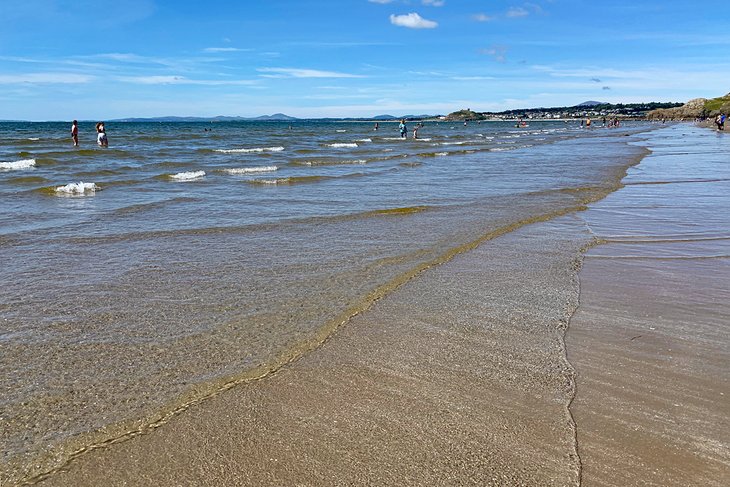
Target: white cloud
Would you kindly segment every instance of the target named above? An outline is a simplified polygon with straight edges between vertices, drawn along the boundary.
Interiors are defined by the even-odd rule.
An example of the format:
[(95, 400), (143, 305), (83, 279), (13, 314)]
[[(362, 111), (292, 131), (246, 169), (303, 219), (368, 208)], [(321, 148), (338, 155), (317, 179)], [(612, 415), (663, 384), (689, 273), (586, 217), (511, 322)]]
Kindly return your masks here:
[(385, 4), (391, 3), (395, 0), (367, 0), (372, 3)]
[(211, 53), (232, 52), (237, 52), (250, 51), (250, 49), (243, 49), (231, 47), (209, 47), (202, 50), (205, 52)]
[(91, 82), (96, 78), (92, 76), (72, 73), (41, 72), (43, 73), (11, 74), (4, 74), (0, 75), (0, 84), (83, 84)]
[(475, 14), (471, 17), (475, 20), (479, 22), (486, 22), (491, 21), (495, 19), (495, 17), (487, 15), (483, 13), (478, 13), (480, 14)]
[(264, 73), (274, 73), (271, 75), (262, 75), (266, 77), (281, 77), (304, 78), (362, 78), (362, 76), (346, 73), (310, 69), (288, 68), (259, 68), (258, 71)]
[(173, 84), (182, 85), (200, 85), (211, 86), (234, 85), (253, 85), (258, 82), (254, 80), (216, 80), (194, 79), (190, 79), (183, 76), (171, 75), (153, 75), (151, 76), (139, 76), (119, 77), (115, 78), (116, 80), (135, 84), (152, 85), (158, 85), (162, 84), (169, 85)]
[(438, 26), (437, 22), (424, 19), (417, 13), (408, 13), (410, 14), (398, 15), (390, 15), (390, 22), (394, 25), (410, 28), (419, 29), (434, 28)]
[(512, 18), (524, 17), (529, 15), (529, 11), (524, 8), (520, 7), (512, 7), (506, 12), (506, 16)]
[(490, 56), (498, 62), (505, 62), (506, 58), (506, 53), (508, 49), (506, 46), (496, 45), (486, 49), (482, 49), (479, 51), (481, 54)]
[(444, 5), (445, 4), (445, 0), (422, 0), (422, 4), (424, 5), (436, 7), (440, 7)]

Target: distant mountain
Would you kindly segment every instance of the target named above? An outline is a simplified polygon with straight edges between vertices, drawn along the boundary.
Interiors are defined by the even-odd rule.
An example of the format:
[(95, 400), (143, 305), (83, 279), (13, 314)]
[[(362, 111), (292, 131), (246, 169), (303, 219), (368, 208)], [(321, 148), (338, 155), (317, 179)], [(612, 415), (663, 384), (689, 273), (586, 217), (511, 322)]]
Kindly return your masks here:
[(238, 116), (234, 117), (228, 116), (204, 117), (189, 117), (169, 116), (161, 117), (139, 118), (127, 118), (111, 120), (109, 122), (215, 122), (238, 121), (292, 121), (298, 119), (281, 113), (276, 114), (254, 117), (242, 117)]
[(417, 120), (435, 118), (439, 116), (435, 115), (429, 115), (425, 114), (419, 115), (414, 115), (410, 114), (408, 115), (395, 116), (391, 115), (378, 115), (372, 118), (372, 120), (392, 120), (409, 119), (413, 119)]
[(590, 107), (607, 104), (605, 103), (607, 102), (592, 101), (586, 101), (575, 106), (580, 107)]
[(249, 120), (264, 121), (268, 120), (275, 121), (290, 121), (297, 120), (297, 118), (286, 115), (282, 113), (278, 113), (271, 115), (266, 115), (248, 119)]

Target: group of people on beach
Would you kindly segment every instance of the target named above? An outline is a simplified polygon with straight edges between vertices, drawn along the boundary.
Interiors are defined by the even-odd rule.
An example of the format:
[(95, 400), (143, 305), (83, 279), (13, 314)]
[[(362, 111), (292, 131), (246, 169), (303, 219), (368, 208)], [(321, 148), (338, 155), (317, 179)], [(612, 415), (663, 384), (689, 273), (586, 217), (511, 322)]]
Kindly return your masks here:
[[(97, 144), (102, 147), (108, 147), (108, 139), (106, 134), (104, 122), (98, 122), (95, 127), (96, 127), (97, 137)], [(73, 142), (74, 147), (79, 147), (78, 134), (78, 124), (77, 120), (73, 120), (71, 130), (71, 134)]]
[(718, 114), (715, 120), (715, 124), (717, 125), (717, 130), (720, 131), (724, 131), (724, 124), (726, 119), (726, 115), (723, 113), (719, 113), (721, 114)]

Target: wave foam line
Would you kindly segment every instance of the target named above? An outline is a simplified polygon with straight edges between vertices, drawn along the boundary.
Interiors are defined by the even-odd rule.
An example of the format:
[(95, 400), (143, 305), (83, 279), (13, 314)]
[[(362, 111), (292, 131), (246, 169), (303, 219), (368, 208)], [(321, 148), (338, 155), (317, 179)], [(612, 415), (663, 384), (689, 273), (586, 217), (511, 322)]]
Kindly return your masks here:
[(188, 172), (183, 172), (168, 176), (172, 179), (177, 180), (191, 180), (201, 178), (207, 174), (203, 171), (190, 171)]
[(244, 174), (257, 173), (278, 171), (278, 166), (260, 166), (262, 167), (239, 168), (223, 169), (220, 171), (230, 174), (234, 175), (239, 174)]
[(359, 144), (355, 143), (333, 143), (331, 144), (327, 144), (328, 147), (337, 148), (357, 148)]
[(36, 165), (36, 159), (24, 159), (16, 161), (8, 162), (0, 162), (0, 170), (13, 170), (24, 169), (32, 167)]
[(276, 146), (274, 147), (261, 147), (251, 148), (229, 149), (215, 149), (214, 152), (225, 153), (250, 153), (273, 152), (280, 152), (285, 150), (285, 148), (281, 146)]

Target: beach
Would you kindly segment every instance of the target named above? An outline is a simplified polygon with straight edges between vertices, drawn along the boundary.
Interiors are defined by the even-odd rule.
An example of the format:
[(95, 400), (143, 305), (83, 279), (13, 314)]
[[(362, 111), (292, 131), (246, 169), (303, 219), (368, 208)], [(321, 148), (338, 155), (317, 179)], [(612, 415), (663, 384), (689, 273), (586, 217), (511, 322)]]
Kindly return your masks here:
[[(7, 272), (14, 285), (5, 290), (4, 360), (14, 368), (4, 377), (5, 403), (4, 484), (81, 485), (638, 485), (724, 485), (729, 477), (728, 427), (722, 422), (728, 390), (727, 216), (727, 138), (687, 124), (582, 131), (558, 122), (521, 131), (506, 126), (472, 127), (457, 136), (448, 125), (410, 146), (341, 127), (309, 146), (299, 146), (263, 127), (260, 143), (192, 150), (194, 159), (156, 153), (154, 163), (173, 168), (165, 178), (128, 180), (134, 154), (120, 154), (116, 174), (94, 173), (103, 190), (88, 198), (58, 198), (30, 186), (22, 198), (83, 221), (91, 236), (53, 225), (54, 217), (29, 230), (19, 207), (0, 249), (10, 255), (19, 249), (50, 248), (52, 252), (20, 262)], [(14, 174), (4, 187), (52, 185), (53, 174), (18, 181)], [(21, 302), (22, 290), (39, 280), (57, 280), (55, 285)], [(240, 216), (244, 209), (233, 196), (256, 199), (258, 212)], [(132, 201), (114, 201), (114, 188), (132, 186)], [(198, 180), (181, 189), (168, 175)], [(81, 263), (75, 283), (63, 278)], [(192, 161), (213, 157), (213, 169)], [(245, 181), (231, 188), (231, 170)], [(26, 357), (42, 349), (42, 363)]]

